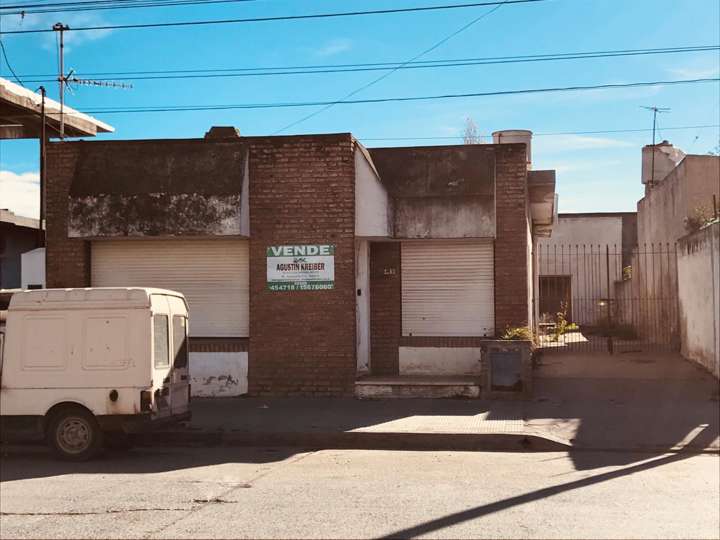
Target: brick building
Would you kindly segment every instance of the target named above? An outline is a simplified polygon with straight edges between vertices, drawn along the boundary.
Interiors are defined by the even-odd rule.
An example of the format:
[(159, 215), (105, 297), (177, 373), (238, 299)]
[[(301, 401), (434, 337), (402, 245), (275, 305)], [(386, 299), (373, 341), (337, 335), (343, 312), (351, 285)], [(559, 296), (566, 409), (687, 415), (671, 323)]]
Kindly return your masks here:
[(122, 286), (139, 285), (176, 289), (186, 294), (191, 312), (190, 341), (193, 390), (196, 395), (353, 395), (358, 377), (369, 375), (471, 375), (480, 369), (481, 346), (508, 327), (532, 325), (535, 275), (532, 262), (532, 243), (551, 228), (555, 212), (554, 174), (529, 171), (529, 143), (374, 149), (367, 150), (349, 134), (259, 137), (242, 137), (233, 129), (214, 128), (202, 139), (125, 141), (61, 142), (49, 144), (47, 155), (47, 287)]

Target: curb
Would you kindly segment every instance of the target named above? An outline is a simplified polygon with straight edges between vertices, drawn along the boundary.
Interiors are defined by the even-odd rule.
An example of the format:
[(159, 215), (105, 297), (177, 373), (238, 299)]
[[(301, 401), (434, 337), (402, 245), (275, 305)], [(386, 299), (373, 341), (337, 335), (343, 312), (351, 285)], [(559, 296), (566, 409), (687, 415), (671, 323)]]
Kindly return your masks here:
[(491, 433), (487, 434), (445, 433), (367, 432), (360, 431), (340, 432), (218, 432), (164, 431), (141, 435), (136, 443), (141, 446), (211, 447), (215, 446), (236, 447), (262, 446), (267, 447), (296, 447), (322, 449), (416, 450), (459, 451), (551, 452), (568, 451), (573, 448), (569, 443), (530, 433)]
[(645, 453), (686, 453), (720, 455), (720, 447), (715, 445), (708, 447), (693, 445), (678, 446), (638, 445), (624, 447), (607, 445), (590, 446), (578, 444), (545, 434), (535, 432), (513, 433), (446, 433), (342, 431), (334, 432), (264, 432), (171, 430), (147, 433), (139, 436), (136, 442), (140, 446), (189, 447), (296, 447), (308, 449), (416, 450), (421, 451), (485, 451), (508, 452), (622, 452)]

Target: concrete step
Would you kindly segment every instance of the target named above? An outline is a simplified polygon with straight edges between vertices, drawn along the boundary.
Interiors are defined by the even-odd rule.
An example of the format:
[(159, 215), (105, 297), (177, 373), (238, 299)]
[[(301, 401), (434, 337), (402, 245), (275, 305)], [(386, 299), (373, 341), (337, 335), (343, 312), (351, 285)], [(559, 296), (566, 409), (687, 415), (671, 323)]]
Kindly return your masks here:
[(356, 381), (355, 388), (355, 396), (362, 399), (401, 398), (470, 398), (475, 399), (480, 397), (480, 387), (479, 378), (468, 376), (446, 377), (426, 376), (398, 376), (390, 377), (370, 376)]

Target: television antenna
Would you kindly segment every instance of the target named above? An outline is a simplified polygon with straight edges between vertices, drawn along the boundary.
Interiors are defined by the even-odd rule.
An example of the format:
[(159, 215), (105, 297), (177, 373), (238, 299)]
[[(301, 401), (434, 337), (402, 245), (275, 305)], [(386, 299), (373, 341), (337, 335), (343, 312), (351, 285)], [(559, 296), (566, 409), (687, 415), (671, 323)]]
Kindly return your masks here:
[(79, 78), (75, 76), (75, 71), (71, 69), (66, 76), (64, 69), (64, 32), (71, 30), (68, 25), (58, 22), (53, 25), (52, 30), (58, 33), (58, 62), (59, 72), (58, 76), (60, 105), (60, 124), (59, 135), (61, 140), (64, 139), (65, 124), (64, 101), (64, 94), (66, 88), (71, 91), (70, 83), (87, 86), (126, 89), (132, 89), (132, 85), (125, 83), (113, 81), (104, 81)]
[(655, 160), (656, 146), (656, 138), (657, 116), (658, 113), (668, 113), (672, 110), (669, 108), (663, 108), (655, 106), (640, 106), (645, 109), (653, 112), (652, 144), (651, 172), (651, 178), (649, 184), (652, 187), (654, 183), (655, 169), (654, 164)]

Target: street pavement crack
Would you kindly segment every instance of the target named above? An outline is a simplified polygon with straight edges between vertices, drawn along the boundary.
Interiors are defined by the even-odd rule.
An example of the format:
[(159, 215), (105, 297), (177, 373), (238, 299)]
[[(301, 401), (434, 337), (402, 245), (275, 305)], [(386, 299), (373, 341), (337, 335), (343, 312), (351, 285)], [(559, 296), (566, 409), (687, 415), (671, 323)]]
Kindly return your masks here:
[[(281, 467), (292, 465), (316, 453), (315, 451), (310, 451), (282, 462), (259, 473), (246, 482), (231, 487), (218, 495), (207, 500), (208, 502), (201, 503), (196, 506), (187, 509), (185, 514), (155, 530), (150, 532), (143, 536), (143, 539), (148, 539), (156, 535), (177, 524), (191, 515), (213, 504), (217, 504), (219, 501), (236, 503), (240, 501), (225, 501), (225, 497), (237, 490), (251, 488), (255, 482), (271, 474)], [(199, 498), (194, 502), (200, 502)]]
[(0, 512), (0, 516), (84, 516), (114, 514), (118, 514), (136, 512), (152, 512), (161, 511), (165, 512), (184, 511), (190, 510), (193, 508), (131, 508), (127, 509), (111, 509), (100, 511), (76, 512)]

